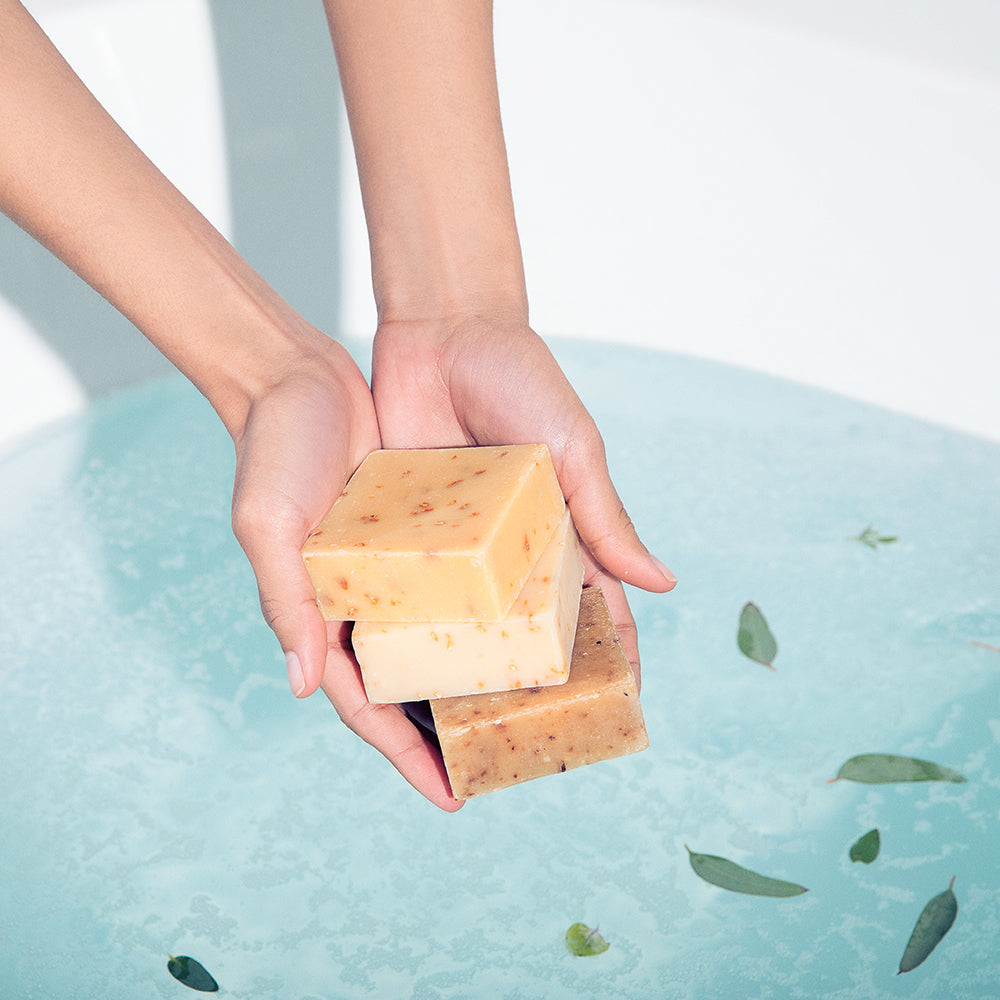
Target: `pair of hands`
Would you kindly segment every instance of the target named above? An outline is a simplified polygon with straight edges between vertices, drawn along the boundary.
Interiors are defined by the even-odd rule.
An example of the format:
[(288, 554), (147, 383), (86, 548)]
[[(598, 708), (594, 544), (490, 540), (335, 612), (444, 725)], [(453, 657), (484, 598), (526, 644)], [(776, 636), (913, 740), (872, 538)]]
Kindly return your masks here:
[[(373, 291), (383, 322), (375, 337), (371, 390), (348, 352), (300, 318), (155, 168), (103, 110), (18, 0), (0, 2), (0, 206), (130, 319), (208, 398), (234, 438), (237, 458), (233, 527), (256, 573), (264, 614), (286, 654), (292, 691), (302, 698), (322, 687), (347, 726), (382, 752), (421, 793), (444, 809), (457, 810), (439, 754), (398, 706), (370, 706), (349, 646), (349, 625), (324, 622), (301, 557), (301, 547), (365, 456), (375, 449), (546, 442), (587, 554), (587, 582), (603, 586), (628, 657), (638, 671), (637, 639), (621, 581), (654, 591), (670, 590), (675, 580), (641, 545), (610, 480), (599, 431), (547, 348), (529, 327), (522, 265), (500, 119), (492, 43), (492, 6), (489, 0), (437, 0), (413, 6), (372, 0), (324, 0), (351, 124), (372, 250)], [(450, 314), (450, 319), (411, 321), (407, 317)]]
[(233, 510), (233, 528), (255, 571), (264, 616), (285, 651), (293, 694), (303, 698), (322, 688), (346, 726), (384, 755), (417, 790), (441, 808), (453, 812), (463, 804), (452, 796), (440, 753), (399, 706), (369, 704), (350, 645), (350, 624), (323, 620), (299, 550), (365, 456), (375, 449), (546, 442), (585, 550), (586, 582), (603, 587), (627, 656), (639, 676), (637, 636), (621, 580), (657, 593), (671, 589), (676, 579), (641, 543), (610, 480), (599, 430), (543, 341), (525, 323), (472, 318), (443, 322), (396, 322), (380, 326), (374, 342), (371, 391), (348, 351), (331, 339), (320, 357), (289, 366), (253, 404), (242, 431), (235, 438), (237, 460)]

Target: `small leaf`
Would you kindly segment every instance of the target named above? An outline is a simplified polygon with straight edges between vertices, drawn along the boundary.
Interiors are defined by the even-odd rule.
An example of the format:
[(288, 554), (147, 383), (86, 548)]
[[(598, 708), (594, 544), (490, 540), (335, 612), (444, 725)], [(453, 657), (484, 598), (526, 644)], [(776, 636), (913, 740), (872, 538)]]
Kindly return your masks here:
[(870, 753), (855, 756), (846, 761), (841, 767), (837, 775), (831, 782), (843, 779), (857, 782), (873, 784), (903, 782), (941, 781), (945, 782), (962, 783), (966, 782), (967, 778), (954, 769), (916, 758), (887, 754)]
[(598, 932), (598, 926), (592, 929), (583, 923), (575, 923), (566, 932), (565, 939), (568, 950), (573, 954), (580, 957), (587, 957), (597, 955), (607, 951), (610, 945)]
[(774, 670), (773, 662), (778, 652), (777, 644), (760, 609), (749, 601), (741, 610), (737, 637), (739, 649), (750, 659)]
[(871, 548), (876, 549), (878, 544), (873, 536), (873, 529), (869, 526), (857, 536), (855, 536), (855, 540), (859, 541)]
[(869, 524), (864, 530), (851, 540), (860, 542), (873, 549), (877, 549), (880, 544), (890, 544), (898, 541), (898, 536), (892, 535), (879, 535), (875, 529)]
[(688, 851), (691, 867), (700, 878), (714, 885), (730, 891), (751, 895), (774, 897), (789, 897), (799, 895), (808, 891), (804, 886), (768, 877), (743, 867), (725, 858), (693, 852), (685, 845)]
[(867, 865), (872, 863), (878, 857), (880, 850), (880, 834), (878, 829), (872, 829), (858, 839), (850, 848), (849, 857), (852, 862), (861, 862)]
[(218, 991), (219, 987), (215, 980), (199, 962), (187, 956), (169, 957), (167, 968), (171, 975), (181, 983), (196, 991), (209, 992)]
[(957, 900), (953, 892), (955, 878), (952, 877), (948, 889), (931, 899), (926, 905), (919, 917), (901, 959), (899, 973), (908, 972), (920, 965), (930, 954), (950, 929), (956, 918), (958, 910)]

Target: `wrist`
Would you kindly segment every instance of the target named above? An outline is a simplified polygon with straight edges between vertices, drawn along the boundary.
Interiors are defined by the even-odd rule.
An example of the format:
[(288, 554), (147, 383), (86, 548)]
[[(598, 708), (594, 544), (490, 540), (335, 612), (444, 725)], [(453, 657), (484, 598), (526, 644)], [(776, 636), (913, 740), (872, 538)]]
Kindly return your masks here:
[(430, 278), (411, 274), (412, 281), (388, 281), (376, 291), (378, 334), (404, 326), (412, 331), (421, 330), (426, 334), (436, 330), (442, 335), (469, 322), (484, 322), (498, 326), (528, 325), (528, 303), (523, 283), (477, 282), (470, 280), (443, 285)]
[(325, 0), (351, 129), (370, 244), (374, 295), (380, 324), (432, 320), (499, 310), (506, 312), (526, 312), (523, 269), (501, 119), (493, 49), (492, 6), (489, 0), (434, 0), (410, 5), (383, 0)]
[[(304, 320), (238, 253), (230, 244), (176, 192), (165, 187), (159, 192), (166, 202), (161, 215), (146, 231), (128, 216), (118, 219), (104, 231), (100, 226), (91, 231), (87, 252), (66, 255), (71, 265), (138, 328), (207, 398), (234, 439), (241, 433), (254, 402), (295, 368), (307, 368), (340, 346)], [(131, 250), (128, 257), (104, 250), (119, 244)]]
[[(371, 254), (373, 290), (380, 325), (403, 320), (433, 320), (477, 314), (527, 315), (527, 299), (523, 264), (505, 158), (501, 147), (489, 161), (468, 168), (469, 181), (449, 176), (448, 169), (421, 150), (411, 150), (408, 156), (397, 157), (391, 168), (397, 175), (376, 185), (370, 171), (363, 173), (379, 194), (378, 198), (370, 190), (366, 208)], [(425, 192), (416, 200), (404, 193), (414, 189)]]
[(234, 441), (241, 437), (253, 407), (281, 382), (299, 375), (314, 375), (330, 368), (356, 367), (345, 348), (309, 324), (251, 271), (252, 286), (240, 281), (234, 287), (224, 280), (214, 291), (207, 289), (198, 297), (196, 311), (188, 308), (174, 322), (157, 315), (149, 325), (139, 324), (145, 334), (203, 394), (215, 410)]
[[(385, 210), (374, 204), (367, 211), (371, 255), (373, 290), (379, 325), (400, 321), (439, 320), (471, 315), (527, 316), (527, 296), (521, 251), (506, 172), (494, 180), (495, 191), (478, 196), (448, 183), (430, 185), (426, 196), (408, 205), (405, 210)], [(419, 182), (416, 176), (399, 184), (404, 188)], [(404, 199), (391, 198), (387, 205), (400, 206)], [(435, 167), (423, 166), (424, 174), (433, 174)], [(415, 176), (421, 169), (414, 164)]]

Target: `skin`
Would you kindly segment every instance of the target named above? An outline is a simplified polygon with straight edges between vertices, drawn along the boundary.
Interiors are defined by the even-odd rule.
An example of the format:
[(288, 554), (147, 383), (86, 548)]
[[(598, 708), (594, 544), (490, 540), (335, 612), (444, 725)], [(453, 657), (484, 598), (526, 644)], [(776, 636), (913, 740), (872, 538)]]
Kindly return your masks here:
[(351, 126), (371, 246), (373, 289), (378, 311), (370, 388), (347, 350), (301, 318), (162, 175), (107, 115), (18, 2), (0, 0), (0, 206), (132, 321), (206, 395), (233, 439), (236, 456), (232, 527), (256, 573), (262, 611), (286, 655), (290, 686), (298, 698), (322, 689), (348, 728), (379, 750), (422, 795), (444, 810), (457, 811), (439, 753), (398, 706), (372, 706), (367, 701), (349, 642), (349, 625), (322, 620), (299, 550), (364, 457), (375, 448), (547, 442), (587, 554), (587, 581), (603, 587), (627, 653), (638, 675), (638, 644), (622, 581), (657, 593), (671, 589), (676, 580), (642, 545), (611, 481), (600, 432), (544, 343), (531, 328), (497, 95), (490, 4), (479, 0), (329, 0), (325, 3)]

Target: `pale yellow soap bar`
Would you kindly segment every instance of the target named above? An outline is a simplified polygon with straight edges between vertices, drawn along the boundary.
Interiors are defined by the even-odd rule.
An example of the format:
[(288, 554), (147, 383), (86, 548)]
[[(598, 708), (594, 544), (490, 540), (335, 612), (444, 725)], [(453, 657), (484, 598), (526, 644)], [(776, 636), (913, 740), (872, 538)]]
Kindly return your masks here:
[(585, 587), (582, 595), (570, 676), (563, 685), (430, 701), (433, 719), (453, 794), (463, 800), (525, 781), (646, 749), (648, 742), (634, 675), (625, 657), (603, 594), (597, 587)]
[(357, 622), (351, 637), (368, 698), (373, 703), (415, 701), (562, 683), (568, 678), (578, 615), (584, 568), (579, 539), (567, 509), (507, 616), (498, 622)]
[(495, 621), (506, 617), (541, 553), (560, 521), (565, 505), (548, 449), (544, 444), (514, 446), (376, 451), (366, 458), (318, 528), (303, 545), (303, 554), (323, 615), (330, 620), (425, 621)]

